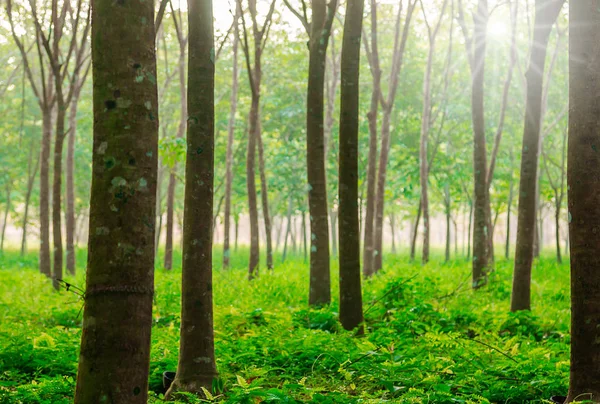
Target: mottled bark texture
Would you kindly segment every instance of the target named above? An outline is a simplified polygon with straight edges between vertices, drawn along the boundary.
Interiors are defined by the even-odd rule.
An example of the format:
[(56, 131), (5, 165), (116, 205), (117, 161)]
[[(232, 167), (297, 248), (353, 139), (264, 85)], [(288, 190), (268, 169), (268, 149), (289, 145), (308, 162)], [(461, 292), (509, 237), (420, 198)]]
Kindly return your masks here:
[(530, 310), (531, 306), (531, 273), (534, 251), (534, 235), (536, 230), (537, 190), (540, 143), (540, 132), (542, 112), (542, 96), (547, 48), (550, 33), (565, 0), (536, 0), (535, 7), (535, 20), (529, 65), (526, 75), (527, 93), (524, 131), (522, 149), (518, 210), (517, 235), (511, 304), (511, 311)]
[(42, 109), (42, 135), (40, 155), (40, 200), (39, 204), (40, 228), (40, 241), (39, 262), (40, 272), (51, 278), (52, 273), (52, 268), (50, 250), (50, 200), (49, 196), (50, 158), (52, 135), (52, 116), (51, 109)]
[(310, 228), (310, 272), (309, 305), (317, 305), (330, 304), (331, 298), (330, 261), (326, 172), (325, 140), (324, 133), (324, 117), (325, 75), (327, 51), (331, 29), (337, 6), (337, 1), (313, 0), (312, 5), (312, 18), (309, 45), (309, 66), (307, 100), (307, 169)]
[(600, 12), (596, 1), (589, 0), (569, 1), (570, 35), (570, 96), (567, 182), (568, 188), (569, 228), (571, 260), (571, 353), (570, 386), (567, 402), (589, 400), (593, 402), (600, 402), (600, 307), (600, 257), (598, 253), (600, 246), (600, 175), (600, 155), (597, 150), (600, 139), (600, 37)]
[(343, 38), (341, 62), (341, 95), (339, 147), (339, 231), (340, 239), (339, 243), (340, 255), (339, 268), (340, 286), (340, 320), (343, 327), (350, 331), (363, 323), (360, 261), (360, 236), (358, 206), (358, 146), (360, 50), (363, 20), (364, 0), (348, 0)]
[(75, 402), (81, 404), (108, 402), (122, 404), (145, 404), (147, 400), (154, 271), (154, 234), (158, 140), (158, 114), (154, 20), (154, 2), (138, 2), (103, 0), (92, 0), (93, 111), (94, 116), (93, 169), (90, 209), (89, 249), (82, 337)]
[(168, 399), (173, 398), (175, 392), (183, 391), (202, 395), (202, 387), (212, 391), (212, 380), (217, 376), (214, 349), (212, 282), (212, 239), (214, 176), (214, 77), (215, 73), (212, 0), (188, 0), (189, 40), (188, 85), (188, 108), (186, 176), (183, 234), (182, 305), (179, 360), (176, 378), (166, 395)]

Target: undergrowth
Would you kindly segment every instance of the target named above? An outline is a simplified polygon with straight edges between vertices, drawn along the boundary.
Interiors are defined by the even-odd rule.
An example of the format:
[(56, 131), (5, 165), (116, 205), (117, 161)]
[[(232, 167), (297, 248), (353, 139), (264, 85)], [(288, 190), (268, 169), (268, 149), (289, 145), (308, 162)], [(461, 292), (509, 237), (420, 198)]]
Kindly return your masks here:
[[(448, 263), (435, 260), (426, 266), (409, 262), (406, 256), (387, 256), (382, 273), (363, 283), (366, 334), (360, 337), (343, 330), (338, 323), (336, 262), (332, 263), (334, 304), (315, 311), (307, 308), (308, 267), (302, 257), (291, 257), (284, 264), (278, 256), (274, 272), (262, 271), (258, 279), (248, 282), (245, 270), (247, 251), (243, 250), (232, 256), (233, 269), (220, 271), (220, 257), (216, 253), (214, 282), (216, 355), (220, 377), (206, 399), (182, 395), (179, 402), (272, 403), (543, 403), (552, 396), (566, 393), (568, 380), (569, 334), (569, 278), (567, 265), (559, 266), (549, 257), (536, 262), (533, 274), (533, 313), (509, 314), (512, 262), (499, 260), (487, 286), (475, 292), (470, 289), (470, 264), (462, 258)], [(45, 276), (37, 274), (35, 254), (22, 258), (10, 252), (0, 257), (0, 403), (54, 404), (71, 402), (74, 392), (81, 327), (82, 300), (73, 292), (55, 293)], [(162, 373), (176, 369), (180, 316), (180, 268), (170, 272), (157, 269), (150, 377), (151, 403), (162, 403)], [(67, 281), (84, 286), (85, 251), (78, 254), (79, 275)]]

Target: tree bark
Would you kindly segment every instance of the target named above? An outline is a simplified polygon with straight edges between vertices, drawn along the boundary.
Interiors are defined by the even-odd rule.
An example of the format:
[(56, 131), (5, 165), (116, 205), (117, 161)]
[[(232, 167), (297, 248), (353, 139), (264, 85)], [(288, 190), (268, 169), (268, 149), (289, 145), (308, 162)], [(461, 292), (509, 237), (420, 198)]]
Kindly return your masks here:
[(239, 83), (239, 68), (238, 64), (239, 44), (239, 21), (241, 10), (239, 5), (236, 1), (236, 12), (234, 18), (234, 34), (232, 48), (232, 62), (233, 66), (232, 75), (232, 82), (230, 102), (230, 110), (228, 126), (228, 135), (226, 157), (226, 181), (225, 196), (224, 219), (223, 265), (223, 269), (228, 269), (230, 265), (230, 257), (231, 253), (230, 248), (231, 206), (232, 187), (233, 177), (233, 146), (235, 133)]
[(510, 245), (511, 223), (511, 214), (512, 206), (514, 195), (514, 182), (512, 172), (511, 173), (509, 189), (509, 194), (507, 208), (507, 228), (506, 235), (505, 254), (505, 258), (509, 260), (510, 254)]
[(326, 142), (324, 130), (325, 120), (325, 105), (324, 101), (325, 93), (325, 76), (328, 45), (333, 21), (337, 7), (337, 0), (331, 0), (328, 5), (326, 0), (312, 0), (312, 18), (309, 45), (309, 65), (307, 99), (307, 116), (306, 120), (307, 130), (307, 173), (310, 228), (310, 270), (309, 305), (313, 306), (330, 304), (331, 298), (330, 261), (329, 241), (328, 204), (326, 173)]
[(75, 209), (75, 147), (77, 128), (77, 107), (79, 99), (79, 91), (77, 91), (72, 98), (68, 117), (69, 127), (66, 166), (67, 164), (66, 174), (66, 263), (66, 267), (69, 274), (74, 275), (76, 272), (75, 247), (75, 234), (76, 230)]
[(38, 156), (36, 159), (35, 166), (32, 166), (32, 162), (34, 153), (34, 148), (32, 143), (30, 150), (30, 153), (28, 167), (28, 174), (27, 189), (26, 193), (22, 227), (21, 255), (22, 257), (26, 255), (27, 249), (27, 231), (28, 227), (29, 213), (31, 202), (31, 198), (33, 190), (35, 179), (39, 170), (40, 157)]
[(214, 348), (212, 282), (212, 272), (214, 173), (214, 84), (215, 70), (214, 59), (213, 8), (211, 0), (190, 0), (188, 13), (189, 37), (188, 101), (189, 119), (187, 119), (187, 145), (185, 202), (183, 234), (182, 305), (179, 360), (176, 377), (166, 395), (167, 399), (172, 398), (175, 392), (183, 391), (203, 396), (202, 388), (211, 391), (213, 382), (217, 375)]
[(570, 94), (568, 160), (568, 201), (571, 262), (571, 353), (570, 386), (566, 403), (583, 400), (600, 401), (600, 329), (600, 313), (597, 303), (600, 299), (600, 259), (598, 252), (600, 245), (600, 188), (598, 180), (600, 173), (600, 159), (596, 146), (600, 130), (600, 121), (597, 109), (600, 91), (600, 59), (596, 57), (600, 52), (600, 16), (595, 1), (569, 1), (570, 34)]
[(395, 215), (392, 213), (391, 212), (389, 219), (390, 223), (390, 227), (392, 239), (392, 253), (395, 254), (397, 253), (396, 246), (395, 226)]
[(341, 62), (341, 92), (339, 166), (339, 210), (340, 258), (339, 269), (340, 275), (340, 320), (343, 327), (348, 330), (361, 326), (358, 331), (362, 333), (362, 325), (363, 319), (360, 262), (360, 249), (358, 203), (358, 149), (360, 49), (363, 19), (364, 0), (348, 0), (343, 39)]
[(547, 47), (550, 33), (565, 0), (536, 0), (536, 12), (529, 67), (526, 75), (527, 91), (525, 125), (523, 139), (519, 196), (519, 201), (516, 250), (511, 303), (511, 311), (530, 310), (531, 306), (531, 270), (533, 258), (534, 234), (536, 230), (536, 197), (540, 143), (540, 132), (542, 108), (542, 97)]
[(267, 270), (273, 270), (273, 259), (272, 236), (272, 228), (268, 196), (268, 185), (266, 175), (264, 156), (264, 149), (262, 139), (262, 135), (260, 127), (260, 120), (258, 124), (259, 129), (257, 138), (258, 142), (259, 160), (259, 168), (261, 183), (261, 198), (263, 213), (263, 218), (265, 229), (266, 249), (267, 257), (266, 255)]
[(92, 9), (93, 99), (94, 121), (93, 168), (90, 209), (90, 231), (83, 325), (75, 404), (84, 404), (106, 401), (108, 397), (114, 403), (145, 404), (148, 399), (148, 380), (150, 353), (154, 270), (154, 231), (158, 145), (158, 109), (153, 2), (143, 2), (135, 5), (105, 0), (92, 0)]
[(54, 246), (53, 253), (53, 286), (57, 291), (60, 287), (60, 281), (63, 277), (63, 254), (62, 231), (62, 160), (65, 134), (66, 105), (59, 99), (57, 104), (56, 127), (54, 149), (53, 184), (52, 195), (52, 206), (53, 204), (52, 217), (53, 241)]
[(371, 29), (370, 64), (372, 77), (371, 100), (370, 110), (367, 115), (369, 131), (369, 146), (366, 183), (367, 189), (364, 225), (363, 260), (363, 275), (368, 278), (374, 274), (374, 223), (377, 169), (378, 147), (378, 116), (381, 88), (381, 70), (379, 62), (378, 42), (377, 5), (377, 0), (371, 0)]
[(40, 245), (39, 260), (40, 272), (50, 277), (52, 276), (52, 271), (50, 249), (50, 211), (49, 188), (50, 166), (49, 164), (52, 138), (52, 112), (51, 108), (47, 108), (42, 111), (43, 117), (43, 127), (40, 156), (40, 205), (39, 209), (40, 217)]
[(484, 88), (484, 80), (485, 58), (487, 43), (486, 37), (488, 17), (488, 7), (487, 0), (479, 0), (477, 10), (474, 16), (475, 24), (474, 33), (472, 73), (472, 115), (474, 138), (473, 162), (474, 166), (474, 219), (473, 242), (473, 262), (472, 285), (475, 289), (487, 284), (487, 279), (489, 244), (489, 191), (486, 178), (487, 174), (487, 157), (485, 131)]
[(446, 184), (444, 191), (445, 195), (444, 197), (445, 201), (446, 226), (446, 235), (445, 256), (445, 262), (450, 262), (451, 230), (451, 202), (450, 197), (449, 186)]

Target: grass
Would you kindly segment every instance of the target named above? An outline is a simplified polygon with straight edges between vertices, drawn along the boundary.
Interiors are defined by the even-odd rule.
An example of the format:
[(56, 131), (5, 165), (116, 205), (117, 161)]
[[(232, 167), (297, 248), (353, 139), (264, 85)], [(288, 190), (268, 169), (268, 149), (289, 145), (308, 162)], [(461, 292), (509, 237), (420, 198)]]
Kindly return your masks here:
[[(512, 262), (499, 260), (488, 286), (474, 293), (469, 286), (470, 264), (462, 258), (446, 264), (436, 258), (426, 266), (410, 263), (405, 255), (386, 256), (384, 272), (363, 284), (367, 334), (362, 338), (340, 329), (337, 320), (337, 263), (332, 263), (334, 303), (330, 307), (317, 311), (307, 309), (308, 267), (301, 256), (292, 256), (284, 264), (278, 255), (274, 272), (263, 271), (258, 279), (249, 283), (246, 277), (247, 250), (242, 250), (232, 256), (233, 269), (229, 271), (216, 270), (214, 277), (216, 354), (220, 379), (211, 401), (181, 396), (181, 402), (272, 403), (543, 403), (552, 395), (563, 395), (567, 392), (569, 361), (569, 273), (567, 264), (560, 266), (550, 257), (537, 260), (533, 273), (533, 313), (509, 314)], [(36, 255), (20, 258), (17, 253), (8, 252), (0, 258), (0, 403), (70, 403), (74, 392), (81, 327), (82, 301), (74, 293), (53, 291), (47, 279), (36, 272)], [(162, 372), (176, 369), (179, 336), (180, 268), (169, 272), (157, 269), (150, 377), (151, 403), (162, 403)], [(84, 277), (81, 273), (69, 282), (84, 286)], [(78, 253), (79, 268), (84, 268), (85, 250)], [(215, 251), (215, 267), (220, 268), (219, 252)]]

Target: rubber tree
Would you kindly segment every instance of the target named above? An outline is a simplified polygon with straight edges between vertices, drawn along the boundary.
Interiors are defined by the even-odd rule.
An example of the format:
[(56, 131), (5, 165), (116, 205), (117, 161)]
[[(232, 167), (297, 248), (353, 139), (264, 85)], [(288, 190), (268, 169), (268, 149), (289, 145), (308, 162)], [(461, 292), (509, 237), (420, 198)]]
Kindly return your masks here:
[(148, 383), (154, 286), (154, 245), (158, 148), (158, 96), (157, 91), (154, 16), (153, 2), (115, 2), (111, 0), (92, 0), (92, 7), (93, 108), (94, 117), (93, 142), (93, 174), (91, 192), (88, 255), (83, 323), (75, 399), (76, 404), (98, 403), (108, 401), (116, 403), (145, 404), (148, 399)]
[(48, 62), (37, 56), (44, 53), (41, 36), (37, 35), (34, 45), (36, 49), (36, 56), (31, 56), (23, 38), (17, 34), (15, 17), (20, 17), (24, 11), (16, 9), (13, 0), (7, 0), (6, 9), (13, 39), (19, 50), (28, 81), (38, 103), (42, 116), (42, 129), (40, 145), (39, 204), (40, 237), (39, 258), (39, 271), (51, 278), (52, 272), (52, 267), (50, 251), (50, 200), (49, 196), (50, 180), (50, 159), (52, 136), (52, 111), (56, 104), (56, 99), (53, 85), (54, 81), (52, 76), (49, 72)]
[(212, 283), (213, 200), (214, 186), (214, 90), (215, 68), (212, 0), (188, 0), (189, 47), (188, 78), (188, 103), (186, 176), (183, 233), (182, 305), (180, 336), (180, 349), (177, 373), (174, 381), (166, 395), (167, 399), (173, 398), (175, 393), (181, 391), (202, 395), (202, 388), (211, 390), (213, 381), (217, 375), (214, 348)]
[(569, 393), (566, 402), (583, 401), (600, 402), (600, 328), (600, 313), (597, 303), (600, 299), (600, 258), (597, 253), (600, 246), (600, 184), (598, 180), (600, 173), (600, 156), (597, 151), (600, 132), (600, 118), (598, 114), (600, 97), (600, 12), (595, 1), (569, 1), (570, 44), (569, 48), (570, 92), (567, 183), (568, 189), (569, 228), (571, 261), (571, 360)]
[(432, 115), (431, 82), (434, 58), (436, 49), (436, 39), (444, 16), (448, 1), (444, 0), (442, 4), (440, 14), (437, 22), (433, 25), (428, 22), (425, 8), (421, 2), (424, 19), (426, 25), (429, 48), (423, 83), (423, 110), (421, 120), (420, 147), (419, 162), (420, 160), (420, 172), (421, 200), (424, 229), (423, 236), (423, 242), (422, 263), (427, 263), (429, 260), (430, 238), (430, 219), (429, 208), (428, 185), (429, 177), (428, 154), (429, 133), (431, 125)]
[[(249, 266), (248, 270), (250, 281), (258, 275), (259, 263), (259, 234), (257, 196), (255, 172), (256, 168), (256, 151), (259, 144), (261, 135), (260, 114), (261, 87), (262, 77), (262, 57), (275, 10), (276, 0), (272, 0), (266, 16), (262, 25), (259, 24), (256, 0), (248, 0), (248, 8), (252, 23), (251, 27), (253, 35), (253, 52), (250, 48), (249, 31), (246, 22), (245, 13), (241, 12), (241, 19), (243, 26), (241, 31), (243, 48), (251, 93), (251, 106), (249, 114), (249, 127), (246, 166), (248, 201), (251, 240)], [(272, 268), (272, 252), (268, 251), (267, 256), (271, 261), (266, 264)], [(264, 209), (268, 196), (262, 191), (263, 205)], [(270, 239), (270, 226), (266, 226), (268, 242)], [(243, 0), (237, 0), (239, 7), (243, 10)], [(268, 221), (268, 208), (264, 213), (265, 220)], [(266, 189), (266, 182), (262, 181), (262, 187)]]
[(364, 0), (348, 0), (344, 25), (341, 61), (341, 96), (339, 146), (339, 247), (340, 253), (339, 260), (340, 320), (343, 327), (347, 330), (351, 330), (361, 325), (363, 321), (360, 260), (360, 237), (358, 203), (359, 194), (358, 189), (358, 152), (360, 51), (363, 21)]
[(233, 164), (234, 160), (233, 151), (234, 139), (236, 124), (236, 119), (239, 85), (239, 68), (238, 64), (239, 48), (239, 20), (241, 12), (240, 4), (236, 1), (236, 12), (234, 18), (234, 33), (232, 47), (232, 81), (230, 103), (230, 109), (228, 125), (228, 135), (226, 157), (226, 174), (225, 195), (224, 218), (223, 262), (223, 269), (229, 268), (231, 251), (230, 252), (231, 214), (231, 203), (233, 180)]
[(286, 0), (285, 4), (298, 18), (305, 28), (309, 37), (309, 64), (307, 98), (307, 116), (306, 120), (307, 138), (307, 171), (310, 226), (310, 270), (309, 305), (318, 305), (329, 304), (331, 300), (331, 294), (328, 207), (326, 172), (326, 140), (324, 135), (325, 119), (325, 81), (327, 54), (332, 27), (338, 4), (337, 0), (312, 0), (312, 15), (309, 22), (306, 13), (297, 10)]
[(403, 26), (401, 20), (403, 8), (403, 3), (401, 0), (396, 20), (394, 45), (392, 57), (392, 65), (389, 74), (388, 89), (387, 96), (381, 99), (381, 105), (383, 114), (381, 126), (381, 143), (376, 188), (375, 200), (373, 248), (373, 271), (377, 272), (382, 268), (383, 252), (383, 225), (385, 214), (385, 190), (391, 140), (391, 124), (398, 87), (400, 73), (403, 65), (404, 55), (409, 34), (409, 30), (417, 0), (409, 0)]
[[(67, 111), (75, 94), (79, 94), (81, 87), (80, 78), (87, 64), (86, 59), (87, 49), (85, 45), (90, 27), (89, 11), (85, 9), (83, 1), (79, 0), (74, 4), (67, 0), (60, 4), (58, 0), (52, 0), (51, 7), (50, 23), (47, 34), (42, 25), (42, 19), (38, 14), (37, 6), (33, 2), (31, 9), (37, 35), (41, 40), (50, 68), (53, 80), (56, 100), (55, 119), (55, 131), (53, 157), (52, 208), (53, 258), (53, 285), (57, 290), (63, 275), (62, 202), (63, 150), (65, 140), (68, 134), (66, 126)], [(69, 232), (71, 273), (75, 272), (74, 246), (72, 242), (74, 238), (74, 221), (70, 221)], [(68, 30), (72, 32), (70, 38), (65, 35)], [(63, 46), (68, 49), (64, 52)]]
[(536, 204), (539, 160), (544, 75), (549, 37), (553, 26), (561, 10), (565, 0), (536, 0), (535, 7), (535, 20), (528, 71), (525, 73), (527, 89), (525, 120), (522, 149), (518, 210), (517, 235), (511, 304), (511, 311), (530, 310), (531, 306), (531, 273), (534, 251), (534, 236), (536, 229), (536, 218), (537, 208)]
[[(188, 34), (184, 32), (185, 29), (180, 9), (176, 11), (173, 6), (170, 0), (169, 4), (176, 33), (177, 42), (179, 46), (178, 65), (178, 70), (180, 98), (180, 109), (179, 123), (176, 135), (176, 139), (184, 139), (188, 117), (187, 109), (186, 88), (186, 62), (187, 56), (186, 51), (188, 43)], [(166, 200), (165, 246), (164, 267), (167, 271), (173, 269), (173, 243), (175, 199), (177, 182), (176, 171), (177, 173), (177, 161), (173, 165), (169, 170)]]

